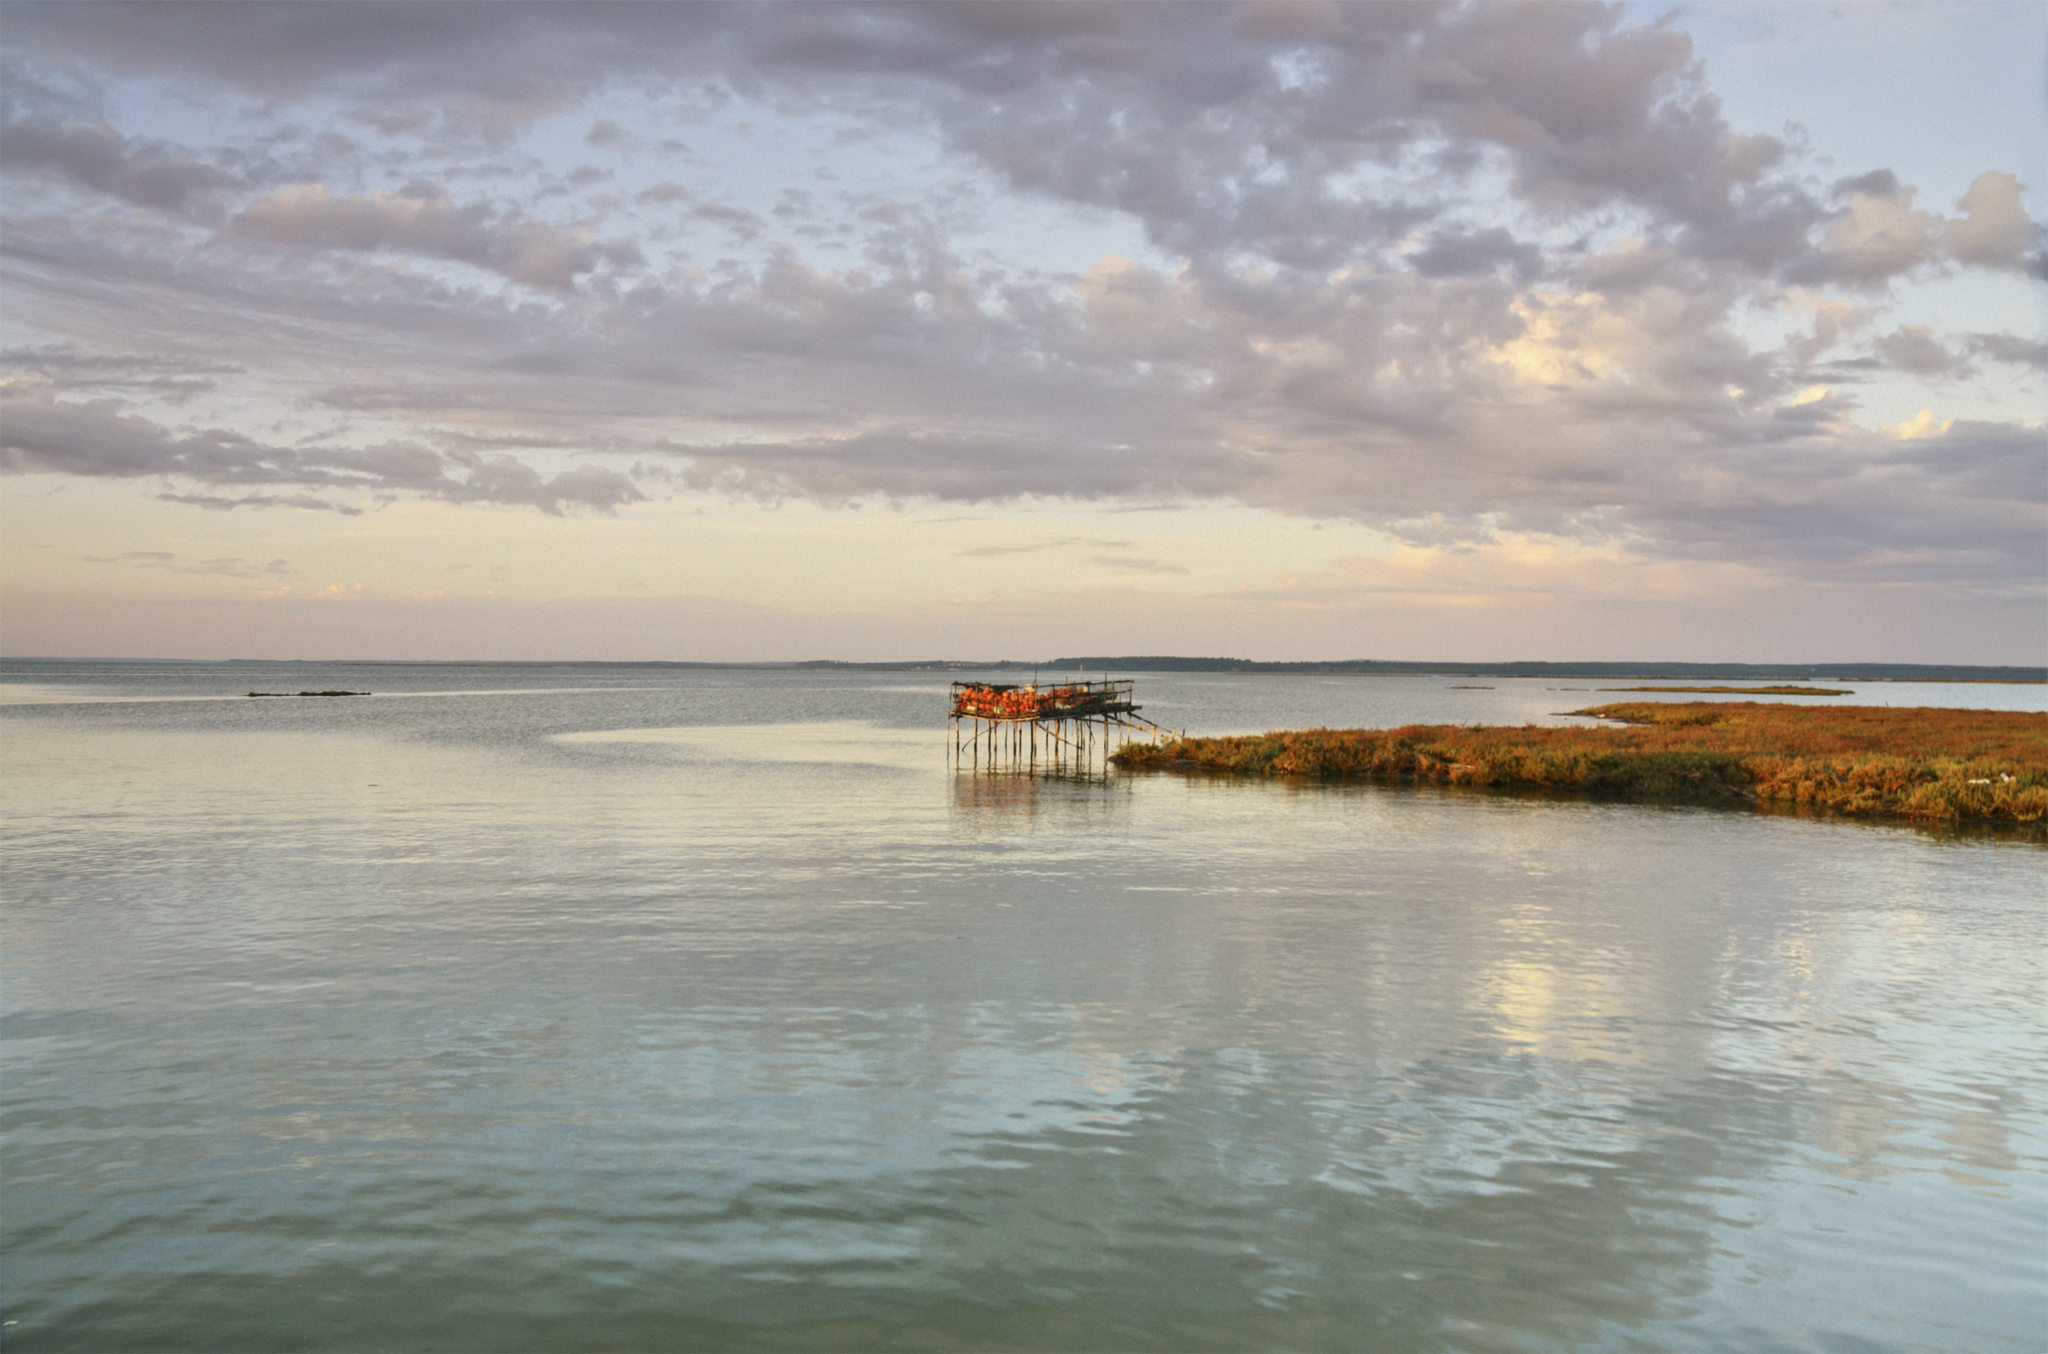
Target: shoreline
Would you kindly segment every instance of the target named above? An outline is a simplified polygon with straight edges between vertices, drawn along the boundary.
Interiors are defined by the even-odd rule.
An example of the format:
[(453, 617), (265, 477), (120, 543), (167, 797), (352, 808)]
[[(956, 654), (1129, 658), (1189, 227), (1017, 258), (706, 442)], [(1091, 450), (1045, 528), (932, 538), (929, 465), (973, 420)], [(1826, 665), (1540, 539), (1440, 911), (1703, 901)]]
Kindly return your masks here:
[(1296, 779), (1444, 785), (1510, 791), (1569, 792), (1625, 801), (1809, 809), (1849, 818), (1943, 825), (1982, 823), (2048, 828), (2048, 715), (2028, 712), (1714, 702), (1615, 703), (1567, 713), (1613, 721), (1596, 727), (1414, 725), (1392, 729), (1314, 729), (1128, 745), (1111, 758), (1123, 770), (1216, 773)]
[(983, 672), (1036, 672), (1054, 676), (1072, 670), (1108, 675), (1153, 674), (1300, 677), (1443, 677), (1522, 681), (1774, 682), (1783, 681), (1854, 683), (2048, 685), (2048, 669), (2028, 665), (1871, 663), (1799, 664), (1532, 661), (1467, 663), (1393, 660), (1279, 661), (1155, 657), (963, 660), (941, 659), (864, 661), (829, 659), (771, 660), (344, 658), (217, 658), (0, 654), (0, 664), (162, 667), (253, 666), (306, 667), (585, 669), (663, 669), (716, 671)]

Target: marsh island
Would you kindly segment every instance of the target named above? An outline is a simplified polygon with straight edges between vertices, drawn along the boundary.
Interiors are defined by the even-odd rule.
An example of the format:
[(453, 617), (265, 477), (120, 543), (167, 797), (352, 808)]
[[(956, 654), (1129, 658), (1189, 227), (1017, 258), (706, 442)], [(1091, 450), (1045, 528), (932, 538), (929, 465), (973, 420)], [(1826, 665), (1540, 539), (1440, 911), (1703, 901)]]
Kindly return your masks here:
[(1317, 729), (1129, 745), (1113, 758), (1123, 769), (1195, 771), (1319, 779), (1344, 778), (1518, 789), (1575, 791), (1615, 797), (1710, 803), (1762, 802), (1804, 806), (1856, 817), (2048, 824), (2048, 715), (2032, 712), (1855, 706), (1821, 708), (1750, 702), (1610, 703), (1570, 713), (1610, 721), (1597, 727), (1415, 725), (1389, 729)]

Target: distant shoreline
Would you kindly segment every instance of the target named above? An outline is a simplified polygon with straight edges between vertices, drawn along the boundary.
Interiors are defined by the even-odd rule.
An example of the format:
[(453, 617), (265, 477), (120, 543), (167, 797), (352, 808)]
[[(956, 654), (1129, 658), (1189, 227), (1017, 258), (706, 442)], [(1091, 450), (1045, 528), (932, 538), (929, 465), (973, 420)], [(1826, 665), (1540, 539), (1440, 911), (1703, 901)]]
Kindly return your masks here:
[(252, 666), (557, 669), (939, 672), (1035, 672), (1049, 674), (1083, 670), (1101, 674), (1199, 673), (1312, 676), (1430, 676), (1539, 680), (1935, 682), (2048, 685), (2048, 666), (1879, 663), (1793, 664), (1515, 661), (1478, 663), (1391, 660), (1277, 661), (1152, 656), (1062, 658), (1047, 660), (975, 660), (941, 659), (859, 662), (825, 659), (779, 662), (723, 662), (652, 660), (262, 659), (197, 659), (13, 656), (0, 658), (0, 663), (184, 666), (223, 665)]
[(1635, 801), (1802, 807), (1850, 817), (1937, 823), (2000, 823), (2048, 829), (2048, 715), (2027, 712), (1713, 702), (1611, 704), (1569, 713), (1615, 721), (1620, 727), (1411, 726), (1394, 729), (1310, 730), (1127, 745), (1111, 758), (1121, 769), (1466, 786), (1507, 790), (1568, 791)]

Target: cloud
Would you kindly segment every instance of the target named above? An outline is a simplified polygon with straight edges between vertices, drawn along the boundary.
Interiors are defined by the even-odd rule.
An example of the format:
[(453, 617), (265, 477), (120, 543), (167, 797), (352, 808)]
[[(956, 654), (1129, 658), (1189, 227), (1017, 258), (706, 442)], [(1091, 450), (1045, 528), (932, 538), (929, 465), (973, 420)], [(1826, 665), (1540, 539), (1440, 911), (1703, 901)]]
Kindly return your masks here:
[[(968, 548), (955, 553), (961, 557), (984, 558), (1063, 549), (1081, 546), (1094, 546), (1100, 548), (1124, 548), (1130, 545), (1129, 541), (1092, 539), (1077, 537), (1065, 537), (1031, 544), (1017, 545), (994, 545)], [(951, 520), (978, 520), (967, 518)]]
[(1922, 408), (1914, 418), (1886, 427), (1883, 431), (1902, 441), (1920, 440), (1945, 436), (1954, 428), (1955, 420), (1936, 420), (1930, 409)]
[(1944, 377), (1965, 374), (1970, 370), (1967, 361), (1957, 356), (1935, 338), (1930, 326), (1903, 326), (1891, 333), (1875, 340), (1873, 346), (1877, 355), (1894, 368), (1921, 376)]
[(1088, 562), (1102, 568), (1120, 572), (1149, 574), (1186, 575), (1191, 571), (1185, 566), (1147, 557), (1100, 555), (1088, 556)]
[(1944, 224), (1940, 215), (1913, 208), (1916, 189), (1900, 186), (1887, 170), (1845, 182), (1840, 188), (1845, 200), (1822, 233), (1820, 248), (1789, 262), (1784, 271), (1791, 280), (1807, 284), (1831, 284), (1872, 289), (1937, 258)]
[(1785, 274), (1796, 282), (1873, 288), (1930, 263), (1949, 262), (2043, 276), (2043, 227), (2027, 218), (2017, 176), (1997, 171), (1980, 174), (1957, 204), (1963, 214), (1953, 219), (1913, 207), (1917, 190), (1899, 183), (1892, 172), (1879, 169), (1836, 185), (1843, 202), (1822, 232), (1819, 247), (1789, 261)]
[(284, 186), (256, 200), (235, 218), (235, 227), (244, 234), (273, 243), (306, 247), (370, 251), (391, 249), (456, 260), (494, 270), (532, 286), (564, 289), (603, 262), (628, 263), (641, 261), (637, 249), (620, 242), (596, 243), (575, 232), (526, 221), (505, 221), (482, 203), (457, 206), (437, 187), (416, 183), (397, 191), (382, 190), (366, 195), (337, 196), (322, 182)]
[(2008, 334), (1984, 333), (1970, 333), (1963, 338), (1969, 352), (1997, 361), (2048, 370), (2048, 340), (2031, 340)]
[(457, 502), (482, 502), (532, 505), (552, 515), (560, 515), (566, 506), (582, 506), (605, 514), (645, 497), (625, 476), (604, 466), (584, 465), (544, 478), (537, 470), (509, 456), (486, 457), (473, 453), (450, 453), (448, 460), (469, 470), (466, 478), (440, 489), (436, 496)]
[(1418, 273), (1433, 278), (1479, 275), (1506, 265), (1524, 277), (1537, 275), (1542, 269), (1541, 251), (1532, 245), (1518, 243), (1505, 228), (1495, 227), (1487, 230), (1462, 234), (1440, 230), (1432, 232), (1425, 247), (1408, 257)]
[[(606, 81), (729, 76), (734, 84), (779, 87), (851, 108), (922, 105), (954, 149), (977, 158), (1018, 189), (1133, 214), (1163, 249), (1201, 258), (1252, 248), (1290, 266), (1322, 267), (1393, 242), (1432, 217), (1439, 166), (1478, 162), (1487, 146), (1507, 155), (1517, 195), (1544, 212), (1596, 210), (1617, 196), (1732, 253), (1763, 257), (1788, 246), (1786, 222), (1819, 216), (1786, 185), (1765, 183), (1785, 151), (1774, 138), (1733, 133), (1697, 71), (1689, 42), (1672, 29), (1628, 26), (1601, 4), (1530, 6), (1336, 5), (1317, 23), (1282, 22), (1259, 6), (531, 6), (482, 12), (446, 6), (279, 10), (263, 25), (220, 14), (133, 6), (113, 25), (55, 7), (22, 6), (14, 24), (22, 40), (55, 59), (90, 59), (120, 70), (225, 82), (270, 100), (320, 95), (355, 100), (379, 115), (432, 106), (503, 129), (562, 108)], [(1343, 176), (1398, 167), (1408, 146), (1427, 152), (1392, 195), (1356, 192)], [(616, 119), (602, 118), (585, 135), (612, 146)]]
[(1957, 204), (1965, 214), (1947, 223), (1946, 242), (1951, 253), (1958, 261), (1993, 268), (2029, 272), (2048, 278), (2042, 271), (2043, 228), (2027, 217), (2017, 176), (2007, 173), (1987, 172), (1978, 176)]
[[(1946, 217), (1883, 168), (1825, 185), (1795, 140), (1732, 127), (1679, 23), (1637, 24), (1619, 7), (1559, 5), (398, 6), (198, 7), (13, 7), (10, 40), (24, 60), (161, 83), (224, 108), (252, 95), (236, 145), (205, 151), (122, 130), (90, 107), (38, 106), (6, 130), (9, 172), (65, 185), (82, 210), (9, 216), (10, 281), (82, 337), (13, 364), (4, 452), (9, 469), (171, 479), (164, 492), (194, 506), (332, 508), (387, 495), (613, 513), (655, 482), (769, 498), (1162, 501), (1221, 498), (1292, 514), (1347, 516), (1395, 536), (1458, 548), (1519, 531), (1594, 542), (1623, 556), (1766, 560), (1783, 569), (2035, 567), (2037, 550), (1986, 563), (1987, 542), (2023, 543), (2011, 506), (2038, 499), (2038, 472), (1988, 425), (1942, 422), (1907, 440), (1856, 426), (1871, 382), (2015, 380), (2044, 361), (2039, 338), (1887, 320), (1891, 289), (1962, 269), (2038, 269), (2042, 242), (2012, 173), (1984, 172)], [(125, 333), (138, 306), (171, 356), (93, 368), (88, 337)], [(661, 159), (679, 129), (699, 147), (755, 146), (745, 164)], [(830, 146), (815, 175), (784, 147), (802, 133)], [(1100, 567), (1176, 569), (1098, 544)], [(589, 197), (591, 147), (617, 177)], [(1098, 228), (1114, 244), (1080, 257), (1069, 241)]]
[(205, 163), (163, 142), (130, 139), (106, 125), (21, 119), (0, 126), (0, 164), (10, 173), (29, 172), (58, 177), (139, 205), (184, 215), (211, 215), (226, 190), (238, 186), (237, 177), (215, 165)]
[[(85, 404), (16, 399), (6, 403), (0, 434), (0, 469), (13, 473), (57, 473), (107, 478), (172, 477), (219, 489), (282, 485), (358, 493), (401, 493), (451, 501), (527, 505), (557, 516), (572, 506), (608, 513), (643, 496), (626, 477), (605, 467), (584, 464), (548, 477), (510, 456), (460, 450), (443, 454), (415, 444), (394, 443), (364, 448), (293, 449), (270, 446), (224, 428), (194, 429), (178, 435), (100, 402)], [(309, 495), (257, 494), (166, 494), (167, 499), (212, 508), (290, 506), (348, 512), (352, 507)]]
[(181, 563), (175, 553), (164, 551), (129, 551), (118, 557), (81, 556), (82, 562), (108, 564), (128, 564), (138, 567), (161, 569), (173, 573), (241, 578), (253, 578), (288, 575), (293, 571), (288, 561), (280, 557), (260, 566), (235, 556)]
[(332, 502), (309, 494), (278, 495), (274, 494), (243, 494), (238, 496), (192, 493), (163, 492), (153, 496), (159, 501), (179, 503), (212, 511), (227, 511), (242, 507), (260, 508), (277, 507), (290, 507), (304, 510), (332, 512), (347, 516), (362, 516), (364, 510), (352, 504)]
[(119, 392), (147, 396), (166, 404), (181, 406), (219, 387), (217, 378), (241, 375), (246, 369), (238, 364), (136, 354), (86, 352), (72, 345), (53, 344), (37, 348), (19, 348), (0, 352), (0, 389), (8, 397), (78, 391)]

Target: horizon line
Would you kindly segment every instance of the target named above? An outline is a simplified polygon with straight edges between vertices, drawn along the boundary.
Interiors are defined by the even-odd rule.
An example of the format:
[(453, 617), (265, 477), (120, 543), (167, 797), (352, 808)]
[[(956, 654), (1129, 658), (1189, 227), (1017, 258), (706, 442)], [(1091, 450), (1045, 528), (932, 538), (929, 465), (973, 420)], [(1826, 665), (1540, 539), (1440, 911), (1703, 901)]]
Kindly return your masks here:
[(1162, 655), (1067, 656), (1049, 659), (888, 659), (713, 660), (521, 658), (514, 659), (342, 658), (183, 658), (136, 656), (1, 655), (3, 663), (63, 663), (150, 664), (191, 666), (276, 664), (341, 666), (646, 668), (744, 670), (861, 669), (867, 670), (946, 671), (1090, 668), (1161, 672), (1225, 672), (1286, 674), (1461, 673), (1476, 675), (1651, 675), (1650, 670), (1666, 671), (1675, 677), (1708, 675), (1757, 676), (1781, 673), (1817, 678), (1839, 674), (1843, 680), (1883, 680), (1888, 673), (1922, 675), (1929, 679), (1968, 680), (1963, 674), (1976, 674), (1979, 679), (2048, 682), (2048, 664), (1932, 663), (1881, 660), (1756, 662), (1738, 660), (1332, 659), (1266, 660), (1222, 656)]

